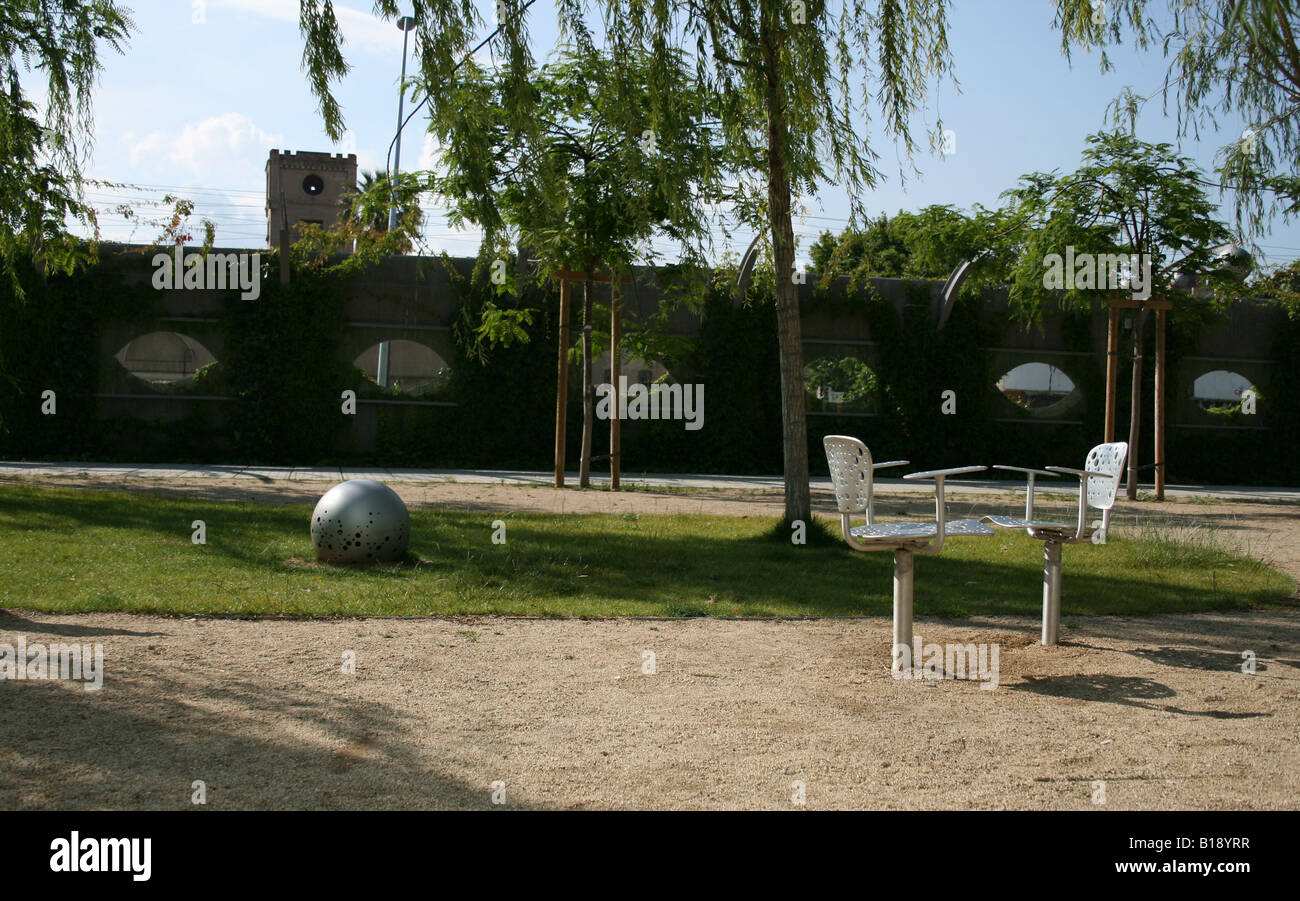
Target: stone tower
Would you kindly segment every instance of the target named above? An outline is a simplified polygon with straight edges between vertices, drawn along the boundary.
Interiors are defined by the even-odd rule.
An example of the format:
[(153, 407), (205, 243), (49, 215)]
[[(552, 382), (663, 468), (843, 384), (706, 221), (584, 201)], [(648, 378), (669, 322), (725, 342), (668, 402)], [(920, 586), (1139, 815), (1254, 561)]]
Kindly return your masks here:
[(354, 190), (357, 180), (357, 158), (355, 154), (342, 155), (323, 152), (281, 152), (272, 148), (266, 166), (267, 247), (276, 247), (284, 213), (291, 233), (299, 222), (314, 222), (327, 227), (337, 222), (340, 200), (346, 190)]

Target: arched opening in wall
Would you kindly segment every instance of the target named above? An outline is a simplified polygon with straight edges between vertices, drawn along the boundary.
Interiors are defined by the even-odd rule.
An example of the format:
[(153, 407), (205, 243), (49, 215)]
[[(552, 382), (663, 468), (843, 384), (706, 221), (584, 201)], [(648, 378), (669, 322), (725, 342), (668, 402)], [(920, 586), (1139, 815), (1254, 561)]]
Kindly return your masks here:
[(1243, 402), (1247, 406), (1251, 406), (1252, 394), (1254, 399), (1258, 401), (1258, 392), (1250, 379), (1236, 372), (1225, 370), (1214, 370), (1197, 377), (1193, 384), (1193, 397), (1198, 407), (1206, 413), (1222, 416), (1232, 416), (1243, 411)]
[(445, 385), (450, 373), (447, 363), (439, 354), (424, 344), (405, 339), (395, 339), (373, 344), (354, 359), (353, 364), (381, 388), (406, 394), (422, 395), (434, 393)]
[(215, 356), (200, 343), (191, 337), (170, 331), (156, 331), (134, 338), (121, 348), (114, 357), (130, 374), (152, 384), (163, 385), (175, 383), (193, 377), (198, 370), (215, 362)]
[(867, 411), (873, 409), (879, 382), (874, 372), (861, 360), (851, 356), (841, 357), (828, 356), (813, 361), (804, 367), (805, 389), (809, 396), (809, 409), (813, 412), (842, 413)]
[(1073, 404), (1075, 397), (1076, 385), (1068, 375), (1058, 368), (1045, 362), (1031, 362), (1016, 366), (1002, 375), (996, 383), (997, 389), (1012, 403), (1023, 410), (1036, 416), (1049, 417), (1062, 411)]

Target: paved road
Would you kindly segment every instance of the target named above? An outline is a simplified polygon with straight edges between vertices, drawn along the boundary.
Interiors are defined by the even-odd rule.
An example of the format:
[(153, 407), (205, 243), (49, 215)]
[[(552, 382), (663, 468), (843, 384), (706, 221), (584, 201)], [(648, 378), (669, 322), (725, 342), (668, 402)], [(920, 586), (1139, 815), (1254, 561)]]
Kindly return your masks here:
[[(455, 470), (364, 467), (294, 467), (214, 465), (135, 464), (32, 462), (0, 462), (0, 477), (28, 475), (158, 479), (249, 479), (263, 482), (282, 481), (339, 481), (350, 478), (372, 478), (380, 481), (409, 483), (438, 482), (551, 486), (554, 476), (549, 472), (527, 471)], [(780, 491), (784, 484), (781, 476), (744, 476), (648, 473), (622, 476), (627, 486), (676, 488)], [(1279, 502), (1300, 502), (1300, 488), (1271, 487), (1166, 485), (1166, 498), (1209, 497), (1224, 500), (1249, 500)], [(951, 490), (984, 493), (1004, 490), (1011, 484), (1006, 481), (972, 480), (951, 480), (946, 483)], [(877, 484), (896, 492), (931, 492), (931, 483), (878, 477)], [(815, 477), (809, 480), (813, 488), (830, 490), (831, 483), (828, 477)], [(592, 481), (597, 487), (608, 483), (608, 475), (593, 472)], [(1076, 484), (1072, 479), (1061, 479), (1060, 488), (1073, 491)], [(1055, 482), (1044, 479), (1037, 484), (1050, 492)], [(568, 485), (577, 485), (577, 472), (567, 474)], [(1151, 484), (1142, 484), (1142, 491), (1153, 491)]]

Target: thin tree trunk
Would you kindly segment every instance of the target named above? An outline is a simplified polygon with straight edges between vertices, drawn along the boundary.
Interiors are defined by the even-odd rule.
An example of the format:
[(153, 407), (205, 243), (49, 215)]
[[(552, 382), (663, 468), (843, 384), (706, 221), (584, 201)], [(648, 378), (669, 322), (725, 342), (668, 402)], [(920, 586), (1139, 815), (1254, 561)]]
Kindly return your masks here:
[(582, 370), (583, 390), (583, 427), (581, 444), (580, 475), (579, 483), (582, 488), (589, 487), (591, 454), (594, 426), (594, 390), (592, 376), (592, 283), (589, 277), (584, 283), (583, 310), (583, 334), (582, 338), (583, 360)]
[(785, 89), (780, 76), (780, 33), (777, 23), (764, 16), (760, 35), (766, 75), (765, 103), (768, 144), (768, 180), (769, 220), (773, 245), (781, 386), (782, 432), (784, 467), (785, 522), (808, 522), (811, 518), (801, 321), (797, 285), (793, 282), (794, 260), (794, 241), (790, 209), (791, 184), (788, 168), (788, 127)]
[(1143, 369), (1143, 347), (1145, 310), (1138, 310), (1135, 315), (1134, 328), (1134, 344), (1131, 395), (1131, 402), (1128, 459), (1128, 471), (1126, 495), (1129, 500), (1135, 500), (1137, 496), (1137, 488), (1139, 453), (1139, 439), (1141, 419), (1141, 392)]

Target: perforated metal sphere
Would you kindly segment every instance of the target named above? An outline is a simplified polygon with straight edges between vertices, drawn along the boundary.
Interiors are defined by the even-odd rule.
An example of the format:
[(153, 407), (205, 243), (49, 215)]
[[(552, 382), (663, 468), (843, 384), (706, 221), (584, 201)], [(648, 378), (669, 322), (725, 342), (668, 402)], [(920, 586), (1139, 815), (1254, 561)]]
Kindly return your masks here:
[(409, 545), (410, 519), (405, 504), (395, 492), (380, 482), (368, 479), (352, 479), (334, 486), (320, 499), (312, 515), (311, 534), (319, 561), (331, 563), (360, 563), (393, 561), (401, 558)]

